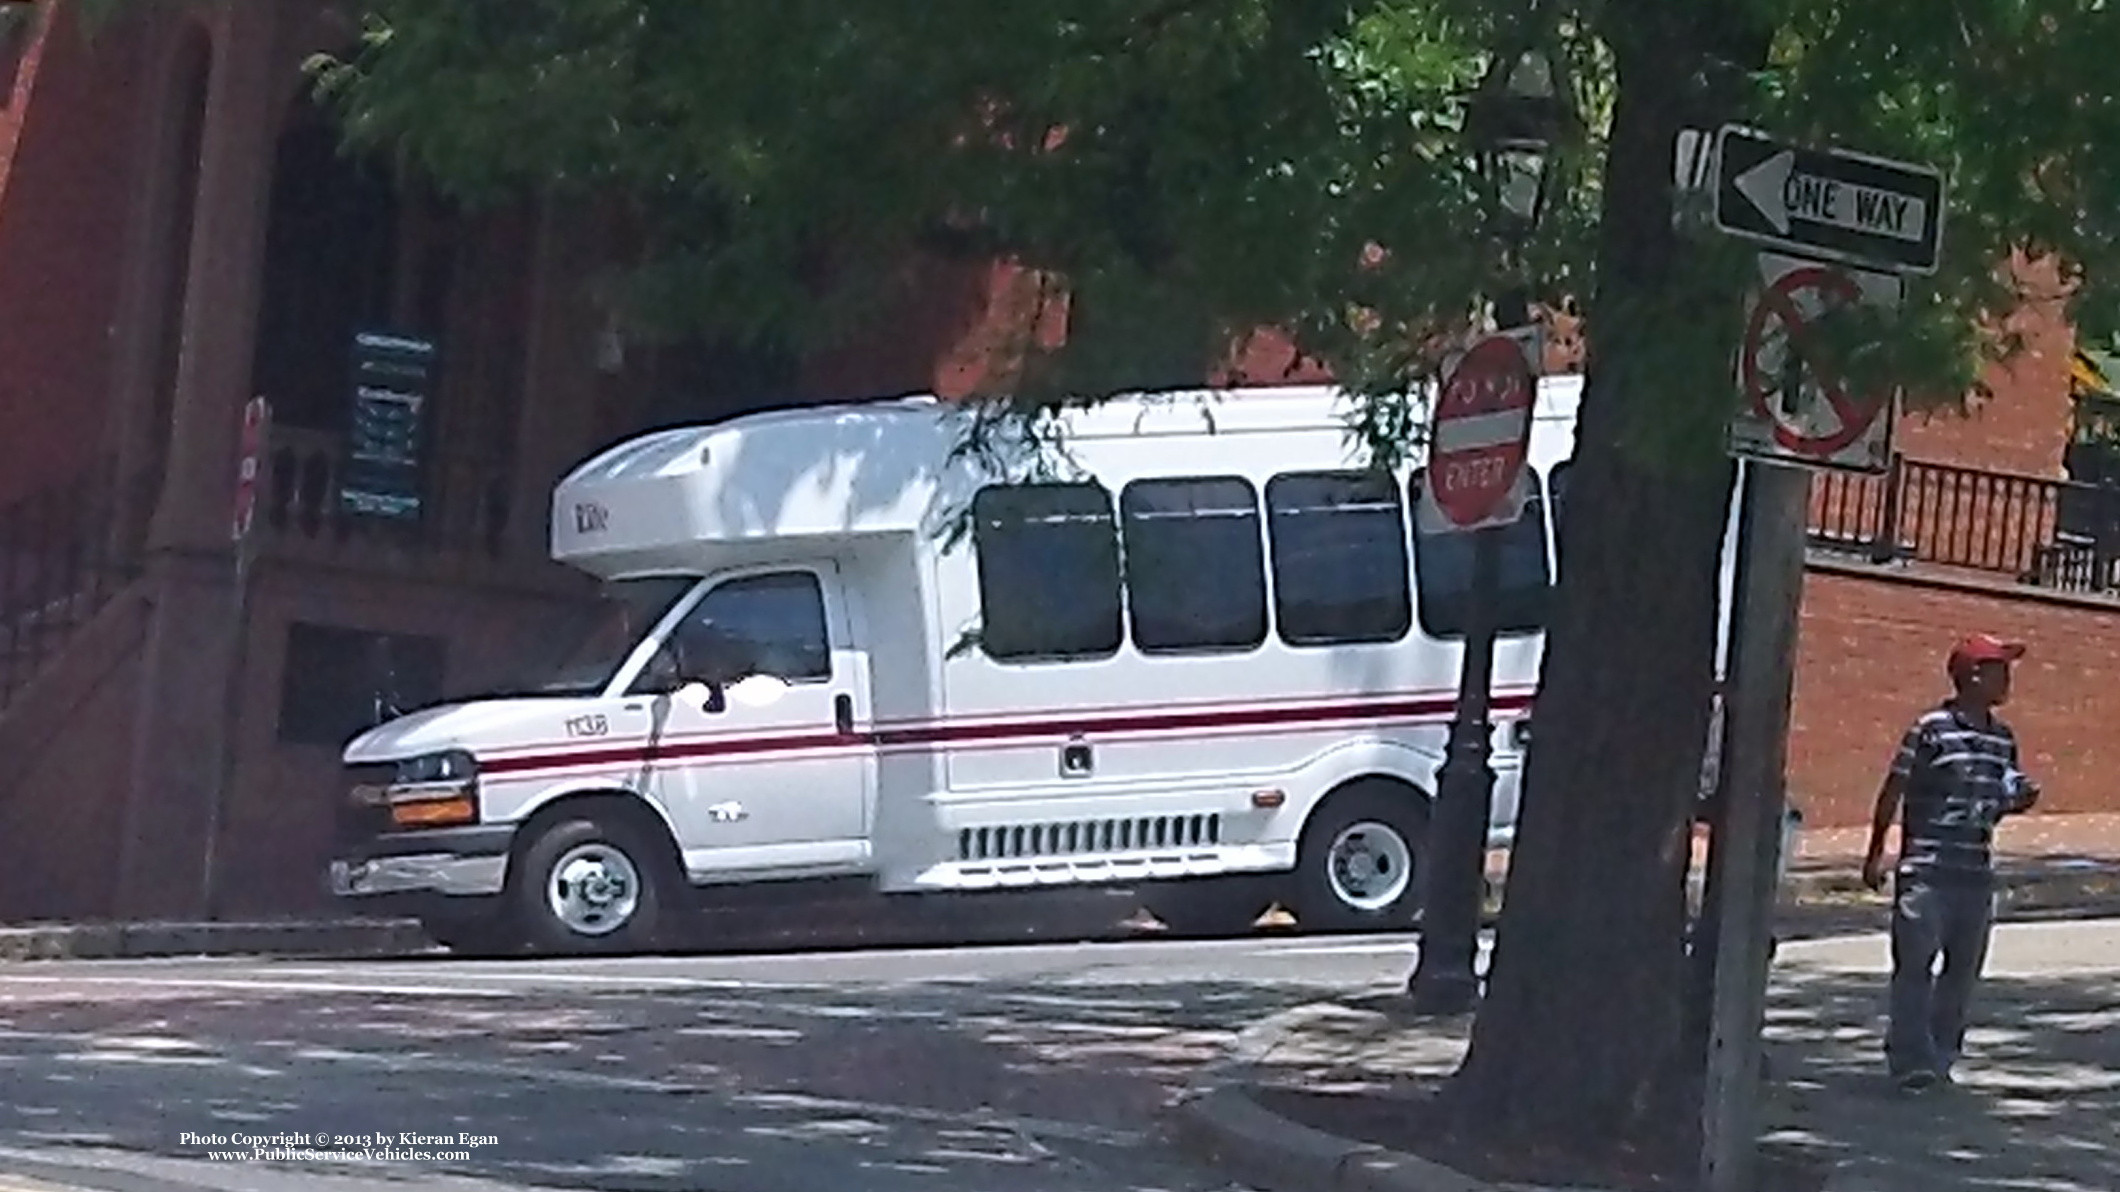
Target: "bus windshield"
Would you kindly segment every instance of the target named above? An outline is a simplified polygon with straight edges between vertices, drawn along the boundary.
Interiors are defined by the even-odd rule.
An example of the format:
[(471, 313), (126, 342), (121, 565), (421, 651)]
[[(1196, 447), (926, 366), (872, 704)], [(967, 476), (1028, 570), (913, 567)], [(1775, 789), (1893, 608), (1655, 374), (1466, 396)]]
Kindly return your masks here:
[(599, 600), (573, 628), (573, 642), (561, 660), (536, 687), (543, 694), (593, 694), (603, 691), (632, 651), (678, 600), (698, 583), (697, 577), (658, 576), (615, 581), (606, 585)]

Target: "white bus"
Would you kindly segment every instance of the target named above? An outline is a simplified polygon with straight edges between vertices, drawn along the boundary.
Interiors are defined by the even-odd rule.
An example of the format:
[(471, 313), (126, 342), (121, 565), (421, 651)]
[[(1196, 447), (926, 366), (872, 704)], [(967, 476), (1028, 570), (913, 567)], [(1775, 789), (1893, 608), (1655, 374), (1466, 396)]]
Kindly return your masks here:
[[(1284, 388), (1119, 399), (1061, 419), (1061, 435), (983, 455), (958, 451), (970, 413), (932, 398), (793, 410), (650, 434), (602, 453), (565, 478), (553, 497), (552, 555), (605, 581), (611, 615), (582, 666), (545, 689), (421, 711), (367, 731), (344, 750), (363, 837), (332, 865), (333, 890), (344, 899), (406, 902), (445, 944), (508, 938), (549, 953), (640, 949), (715, 888), (767, 883), (791, 897), (852, 884), (885, 897), (1125, 884), (1176, 930), (1239, 931), (1277, 900), (1307, 929), (1401, 929), (1415, 915), (1421, 849), (1458, 680), (1469, 541), (1413, 532), (1418, 468), (1365, 470), (1336, 390)], [(1580, 378), (1541, 381), (1531, 442), (1534, 507), (1507, 535), (1494, 674), (1495, 845), (1509, 841), (1554, 557), (1550, 512), (1564, 491)]]

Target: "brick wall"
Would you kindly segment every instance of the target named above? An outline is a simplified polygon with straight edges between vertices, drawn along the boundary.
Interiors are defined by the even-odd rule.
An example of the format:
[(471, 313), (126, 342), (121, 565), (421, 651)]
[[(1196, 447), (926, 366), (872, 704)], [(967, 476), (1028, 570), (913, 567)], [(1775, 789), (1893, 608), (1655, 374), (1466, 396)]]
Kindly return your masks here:
[(1942, 663), (1952, 643), (1970, 632), (1990, 632), (2027, 642), (2029, 654), (2018, 670), (2012, 703), (2006, 714), (2019, 734), (2027, 767), (2045, 786), (2044, 811), (2120, 812), (2120, 611), (2059, 602), (2005, 589), (1972, 591), (1915, 583), (1896, 575), (1864, 575), (1814, 569), (1806, 578), (1790, 747), (1790, 793), (1815, 827), (1864, 824), (1889, 757), (1907, 723), (1950, 691)]
[(2060, 283), (2051, 267), (2018, 261), (2012, 267), (2026, 301), (2003, 322), (2003, 330), (2023, 337), (2022, 351), (2005, 366), (1991, 367), (1985, 377), (1994, 395), (1973, 402), (1968, 413), (1907, 414), (1898, 429), (1898, 448), (1911, 459), (2060, 478), (2063, 454), (2069, 435), (2071, 406), (2068, 380), (2075, 338), (2065, 319)]
[(128, 26), (107, 28), (91, 46), (69, 8), (59, 8), (45, 36), (29, 47), (12, 101), (0, 120), (0, 256), (0, 441), (0, 501), (71, 478), (100, 452), (110, 378), (111, 331), (122, 252), (128, 203), (130, 144), (143, 43)]

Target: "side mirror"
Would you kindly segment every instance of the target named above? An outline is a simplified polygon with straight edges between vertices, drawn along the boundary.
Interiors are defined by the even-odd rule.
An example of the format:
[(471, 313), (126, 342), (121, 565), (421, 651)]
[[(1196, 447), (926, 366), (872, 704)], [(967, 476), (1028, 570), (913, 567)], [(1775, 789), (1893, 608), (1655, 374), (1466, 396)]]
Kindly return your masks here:
[(726, 695), (721, 685), (694, 679), (685, 682), (675, 693), (675, 698), (703, 714), (719, 714), (727, 709)]

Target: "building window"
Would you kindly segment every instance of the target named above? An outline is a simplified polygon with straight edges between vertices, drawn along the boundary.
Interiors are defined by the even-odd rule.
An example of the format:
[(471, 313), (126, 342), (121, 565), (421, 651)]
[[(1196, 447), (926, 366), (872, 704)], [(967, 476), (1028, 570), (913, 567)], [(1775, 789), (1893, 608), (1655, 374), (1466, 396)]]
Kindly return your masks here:
[(1411, 627), (1408, 550), (1404, 514), (1395, 483), (1386, 473), (1287, 473), (1270, 479), (1266, 489), (1272, 555), (1275, 613), (1281, 640), (1299, 646), (1394, 642), (1404, 637)]
[(1242, 652), (1256, 648), (1265, 640), (1267, 616), (1264, 554), (1256, 492), (1244, 478), (1223, 477), (1137, 481), (1124, 488), (1121, 498), (1127, 601), (1133, 643), (1144, 653)]
[(286, 744), (341, 747), (354, 737), (378, 724), (442, 700), (446, 645), (440, 638), (376, 633), (333, 626), (297, 622), (289, 625), (277, 729), (278, 740)]
[(751, 676), (767, 676), (798, 684), (826, 682), (832, 675), (831, 645), (823, 590), (816, 575), (808, 571), (788, 571), (739, 577), (717, 585), (693, 606), (632, 688), (637, 694), (666, 693), (680, 686), (686, 676), (710, 675), (719, 681), (732, 682)]
[(975, 496), (972, 513), (981, 606), (981, 646), (996, 660), (1019, 662), (1102, 658), (1115, 654), (1122, 639), (1122, 604), (1118, 538), (1109, 491), (1099, 484), (1067, 483), (988, 487)]
[[(1548, 613), (1552, 583), (1547, 544), (1545, 502), (1539, 494), (1538, 473), (1530, 469), (1533, 492), (1519, 521), (1493, 531), (1497, 548), (1497, 589), (1493, 609), (1497, 633), (1526, 634), (1543, 630)], [(1423, 532), (1416, 524), (1414, 556), (1422, 631), (1434, 638), (1458, 638), (1464, 635), (1470, 610), (1475, 534), (1460, 532)], [(1426, 471), (1417, 471), (1409, 481), (1409, 502), (1419, 505)]]

